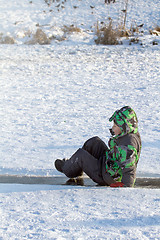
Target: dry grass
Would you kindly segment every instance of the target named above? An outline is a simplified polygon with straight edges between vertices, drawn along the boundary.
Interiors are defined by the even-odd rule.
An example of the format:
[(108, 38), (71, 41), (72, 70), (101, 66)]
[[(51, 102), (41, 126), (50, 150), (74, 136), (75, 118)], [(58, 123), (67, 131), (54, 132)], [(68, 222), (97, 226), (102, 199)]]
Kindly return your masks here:
[(151, 28), (149, 31), (151, 35), (153, 35), (160, 36), (160, 26), (157, 25), (153, 30)]
[(43, 31), (42, 29), (38, 28), (35, 34), (34, 34), (32, 39), (26, 42), (26, 44), (32, 45), (34, 44), (38, 44), (43, 45), (50, 44), (50, 40), (47, 36)]
[[(62, 28), (63, 33), (64, 32), (63, 36), (55, 36), (53, 35), (49, 37), (48, 38), (44, 31), (40, 28), (38, 28), (35, 34), (32, 34), (32, 32), (28, 31), (25, 32), (25, 36), (27, 36), (31, 39), (25, 42), (25, 44), (31, 45), (38, 44), (43, 45), (50, 44), (52, 40), (63, 41), (67, 39), (66, 36), (68, 34), (72, 34), (74, 32), (81, 32), (80, 28), (77, 27), (73, 25), (68, 26), (64, 25)], [(32, 35), (32, 38), (31, 37)]]
[(14, 38), (9, 36), (3, 36), (2, 32), (0, 35), (0, 44), (14, 44), (15, 42)]
[(73, 25), (68, 26), (64, 25), (62, 29), (62, 30), (65, 34), (67, 34), (65, 33), (70, 34), (74, 32), (78, 32), (77, 33), (81, 32), (81, 29)]
[(134, 43), (138, 43), (140, 42), (138, 36), (141, 36), (139, 35), (143, 34), (143, 24), (139, 25), (136, 25), (136, 23), (133, 23), (130, 28), (131, 29), (126, 29), (123, 24), (117, 24), (119, 25), (115, 28), (114, 28), (112, 23), (112, 19), (109, 19), (109, 24), (104, 26), (100, 28), (98, 23), (97, 22), (96, 29), (96, 33), (97, 39), (94, 41), (98, 44), (110, 45), (114, 45), (121, 44), (121, 43), (120, 39), (123, 37), (130, 39), (130, 44)]
[(71, 34), (74, 33), (80, 33), (81, 31), (81, 29), (73, 25), (68, 26), (64, 25), (61, 29), (63, 33), (63, 35), (61, 36), (57, 36), (53, 35), (48, 39), (52, 40), (63, 41), (67, 40), (67, 37), (69, 36), (66, 36)]
[(132, 45), (132, 43), (137, 44), (140, 42), (139, 38), (138, 37), (136, 38), (131, 38), (129, 44)]
[(156, 26), (155, 29), (156, 31), (160, 32), (160, 26)]
[(96, 33), (97, 39), (95, 40), (96, 44), (111, 45), (115, 45), (119, 44), (119, 40), (118, 42), (119, 36), (119, 31), (118, 31), (115, 29), (113, 29), (112, 21), (110, 21), (109, 24), (101, 28), (99, 28), (99, 24), (97, 23), (96, 29)]

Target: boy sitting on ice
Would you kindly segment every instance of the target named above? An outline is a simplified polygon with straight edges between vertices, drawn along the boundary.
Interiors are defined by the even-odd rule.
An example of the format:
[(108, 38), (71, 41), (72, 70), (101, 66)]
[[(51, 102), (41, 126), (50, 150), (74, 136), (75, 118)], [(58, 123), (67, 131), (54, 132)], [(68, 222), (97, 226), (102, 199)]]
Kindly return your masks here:
[(79, 149), (68, 160), (62, 159), (64, 160), (57, 159), (55, 162), (55, 166), (57, 170), (63, 173), (70, 178), (74, 178), (82, 175), (84, 171), (92, 180), (100, 185), (105, 185), (113, 187), (124, 187), (122, 186), (130, 187), (134, 186), (136, 178), (136, 170), (138, 161), (140, 156), (141, 146), (141, 140), (140, 135), (138, 132), (138, 122), (136, 114), (133, 109), (128, 106), (125, 106), (119, 110), (115, 111), (109, 120), (110, 122), (113, 121), (113, 125), (112, 129), (110, 129), (112, 136), (109, 140), (108, 144), (109, 148), (107, 146), (99, 137), (94, 137), (88, 140), (84, 143), (83, 147)]

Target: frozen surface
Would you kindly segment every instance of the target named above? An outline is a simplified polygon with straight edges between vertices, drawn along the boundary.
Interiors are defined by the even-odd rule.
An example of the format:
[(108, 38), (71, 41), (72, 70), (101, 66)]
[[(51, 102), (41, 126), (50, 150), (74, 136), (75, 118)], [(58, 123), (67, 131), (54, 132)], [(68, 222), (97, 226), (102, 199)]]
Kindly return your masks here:
[[(142, 154), (138, 165), (137, 174), (145, 176), (159, 174), (160, 138), (160, 103), (159, 99), (160, 91), (160, 67), (160, 43), (159, 36), (149, 35), (149, 30), (160, 24), (160, 1), (132, 1), (129, 5), (126, 25), (130, 27), (131, 23), (144, 24), (143, 29), (144, 33), (141, 37), (142, 44), (128, 46), (127, 39), (122, 46), (95, 46), (94, 41), (95, 23), (107, 20), (110, 15), (116, 23), (124, 6), (123, 2), (117, 0), (116, 4), (104, 5), (104, 1), (66, 1), (65, 8), (62, 8), (62, 1), (49, 6), (42, 0), (30, 1), (8, 1), (0, 0), (1, 9), (0, 14), (0, 39), (6, 36), (14, 37), (15, 45), (0, 45), (0, 124), (1, 128), (0, 137), (0, 174), (59, 175), (53, 165), (55, 158), (68, 157), (90, 137), (97, 135), (107, 142), (110, 136), (108, 130), (110, 126), (108, 119), (115, 110), (125, 105), (129, 105), (135, 109), (139, 119), (139, 129), (142, 139)], [(79, 240), (84, 239), (160, 239), (160, 189), (114, 189), (102, 187), (87, 187), (31, 185), (0, 184), (0, 240), (17, 239), (59, 239)], [(42, 29), (48, 37), (54, 35), (55, 39), (47, 46), (23, 44), (32, 39), (38, 27)], [(68, 25), (73, 24), (81, 29), (81, 33), (75, 33), (64, 36), (62, 29), (63, 24)], [(58, 41), (62, 37), (66, 37), (66, 41)], [(155, 40), (159, 45), (151, 45)]]

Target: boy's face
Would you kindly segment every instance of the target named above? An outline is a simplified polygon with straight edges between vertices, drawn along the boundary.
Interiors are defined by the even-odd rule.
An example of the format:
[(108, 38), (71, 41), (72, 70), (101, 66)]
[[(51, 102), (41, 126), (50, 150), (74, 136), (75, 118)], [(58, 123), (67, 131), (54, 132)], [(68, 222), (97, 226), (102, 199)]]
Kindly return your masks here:
[(115, 134), (115, 135), (119, 135), (121, 132), (120, 126), (119, 128), (115, 123), (113, 123), (112, 130)]

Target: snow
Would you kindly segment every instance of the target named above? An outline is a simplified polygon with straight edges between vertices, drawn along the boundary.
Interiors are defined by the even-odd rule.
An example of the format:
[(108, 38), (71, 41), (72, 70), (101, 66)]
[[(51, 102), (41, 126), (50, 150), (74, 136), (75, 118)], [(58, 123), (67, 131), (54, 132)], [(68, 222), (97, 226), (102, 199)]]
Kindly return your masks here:
[[(160, 43), (159, 36), (149, 35), (149, 30), (160, 24), (160, 1), (132, 1), (129, 5), (127, 19), (127, 27), (134, 21), (137, 25), (144, 22), (144, 34), (140, 37), (142, 44), (134, 44), (129, 47), (128, 40), (123, 39), (123, 45), (111, 46), (95, 45), (94, 41), (95, 37), (94, 29), (97, 22), (107, 21), (109, 15), (116, 21), (119, 17), (124, 6), (123, 2), (117, 0), (115, 4), (105, 5), (103, 1), (67, 1), (58, 8), (56, 2), (48, 6), (43, 0), (29, 1), (8, 1), (0, 0), (1, 7), (0, 18), (0, 39), (9, 36), (14, 39), (15, 44), (0, 44), (0, 123), (1, 127), (0, 142), (0, 174), (39, 175), (61, 175), (54, 168), (53, 163), (56, 158), (70, 157), (88, 138), (97, 135), (107, 142), (110, 135), (108, 130), (110, 126), (108, 119), (115, 110), (125, 105), (130, 105), (136, 111), (139, 121), (139, 129), (142, 139), (142, 151), (136, 175), (148, 175), (159, 174), (160, 138), (159, 124), (160, 120), (160, 103), (159, 99), (160, 89), (160, 84), (159, 80), (160, 72), (159, 64), (160, 60)], [(97, 187), (30, 185), (0, 184), (0, 239), (141, 239), (159, 239), (160, 233), (160, 189), (113, 189), (105, 187)], [(41, 26), (47, 37), (55, 35), (49, 45), (25, 44), (33, 39), (37, 26)], [(80, 28), (81, 32), (65, 35), (61, 28), (72, 24)], [(66, 37), (64, 41), (58, 41), (62, 37)], [(152, 41), (156, 41), (159, 45), (153, 45)]]
[(20, 186), (17, 187), (17, 192), (12, 192), (1, 194), (1, 201), (2, 211), (1, 215), (2, 219), (1, 224), (1, 235), (2, 239), (159, 239), (160, 230), (159, 225), (160, 223), (158, 207), (159, 201), (159, 190), (122, 189), (91, 188), (73, 187), (46, 187), (45, 191), (38, 187), (36, 192), (33, 186), (30, 190), (25, 186), (20, 192)]

